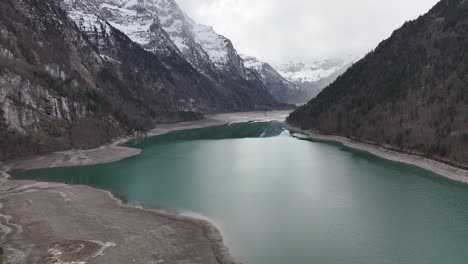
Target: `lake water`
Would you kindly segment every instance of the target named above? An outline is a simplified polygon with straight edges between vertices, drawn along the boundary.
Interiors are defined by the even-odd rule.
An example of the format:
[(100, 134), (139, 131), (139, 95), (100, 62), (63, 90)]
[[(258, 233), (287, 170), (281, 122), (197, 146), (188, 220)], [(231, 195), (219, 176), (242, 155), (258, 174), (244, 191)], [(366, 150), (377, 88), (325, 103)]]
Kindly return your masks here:
[(144, 149), (142, 155), (111, 164), (76, 168), (64, 168), (13, 172), (15, 179), (34, 179), (96, 186), (114, 192), (132, 204), (167, 209), (178, 212), (199, 214), (214, 220), (222, 230), (226, 240), (234, 255), (247, 264), (468, 264), (468, 186), (452, 182), (421, 169), (383, 160), (362, 152), (354, 151), (336, 144), (300, 140), (290, 136), (280, 123), (251, 123), (175, 132), (161, 136), (134, 141), (126, 144)]

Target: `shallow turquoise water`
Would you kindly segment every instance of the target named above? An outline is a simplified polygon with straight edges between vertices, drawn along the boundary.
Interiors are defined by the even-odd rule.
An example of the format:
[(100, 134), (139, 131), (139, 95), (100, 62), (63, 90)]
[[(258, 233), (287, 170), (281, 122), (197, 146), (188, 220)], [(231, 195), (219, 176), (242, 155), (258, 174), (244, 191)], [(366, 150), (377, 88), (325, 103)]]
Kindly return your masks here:
[(364, 153), (333, 144), (299, 140), (289, 136), (278, 123), (252, 123), (184, 131), (128, 143), (144, 149), (142, 155), (111, 164), (86, 167), (38, 170), (25, 172), (19, 171), (13, 173), (17, 179), (34, 179), (90, 185), (110, 190), (134, 204), (167, 209), (180, 212), (192, 212), (212, 218), (221, 228), (234, 254), (247, 264), (345, 264), (464, 264), (468, 262), (468, 186), (452, 182), (424, 170), (383, 160)]

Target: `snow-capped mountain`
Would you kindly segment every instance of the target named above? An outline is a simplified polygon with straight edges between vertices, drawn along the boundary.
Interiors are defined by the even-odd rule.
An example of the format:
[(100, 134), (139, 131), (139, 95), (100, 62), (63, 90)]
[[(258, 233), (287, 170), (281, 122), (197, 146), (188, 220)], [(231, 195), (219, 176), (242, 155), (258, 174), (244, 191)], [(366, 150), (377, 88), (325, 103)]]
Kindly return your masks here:
[[(303, 103), (314, 97), (326, 86), (347, 68), (347, 60), (328, 60), (307, 65), (299, 62), (293, 62), (279, 66), (279, 74), (268, 64), (263, 64), (259, 78), (252, 78), (246, 68), (251, 68), (253, 61), (245, 58), (246, 66), (238, 54), (230, 40), (216, 33), (212, 27), (198, 24), (185, 14), (174, 0), (55, 0), (62, 3), (69, 15), (81, 29), (90, 36), (98, 33), (106, 34), (111, 26), (119, 30), (144, 49), (157, 55), (169, 66), (168, 60), (182, 58), (192, 65), (196, 70), (206, 76), (218, 89), (221, 94), (234, 94), (238, 104), (243, 104), (246, 99), (243, 94), (249, 94), (253, 97), (263, 97), (265, 102), (273, 103), (274, 99), (265, 97), (267, 90), (278, 100), (289, 103)], [(102, 49), (102, 57), (107, 60), (112, 59), (106, 50)], [(261, 78), (262, 74), (269, 78)]]
[(356, 59), (353, 56), (345, 59), (331, 59), (313, 62), (309, 64), (304, 63), (298, 60), (290, 61), (289, 63), (283, 64), (277, 67), (280, 74), (289, 81), (301, 87), (307, 94), (307, 101), (313, 98), (321, 92), (321, 90), (333, 82), (351, 66)]
[(60, 2), (67, 11), (72, 19), (90, 36), (94, 34), (92, 29), (100, 30), (103, 24), (119, 30), (144, 49), (155, 54), (170, 68), (173, 60), (185, 60), (197, 71), (215, 85), (218, 93), (230, 98), (229, 101), (241, 109), (246, 102), (255, 105), (277, 105), (278, 103), (268, 92), (263, 83), (255, 79), (248, 79), (240, 57), (228, 39), (214, 32), (211, 27), (197, 24), (184, 13), (174, 0), (55, 0)]
[(149, 51), (166, 55), (172, 51), (179, 52), (196, 68), (202, 72), (209, 75), (214, 71), (223, 70), (233, 71), (243, 76), (245, 72), (240, 59), (230, 40), (216, 33), (212, 27), (198, 24), (187, 16), (174, 0), (65, 0), (71, 15), (75, 19), (92, 20), (96, 19), (88, 14), (90, 10), (94, 14), (98, 13), (114, 27), (118, 29), (144, 48)]
[(306, 95), (305, 95), (300, 87), (292, 82), (287, 80), (282, 76), (269, 64), (265, 62), (261, 61), (257, 58), (252, 56), (241, 55), (245, 67), (250, 70), (254, 78), (260, 79), (265, 85), (269, 91), (275, 98), (281, 102), (292, 104), (303, 102)]

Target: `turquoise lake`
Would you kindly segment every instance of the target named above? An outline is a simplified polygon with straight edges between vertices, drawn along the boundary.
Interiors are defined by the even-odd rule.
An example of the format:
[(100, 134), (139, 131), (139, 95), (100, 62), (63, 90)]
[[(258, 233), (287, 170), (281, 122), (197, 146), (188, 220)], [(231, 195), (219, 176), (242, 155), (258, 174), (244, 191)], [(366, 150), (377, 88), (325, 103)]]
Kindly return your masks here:
[(142, 154), (116, 163), (76, 168), (62, 168), (13, 172), (14, 179), (31, 179), (87, 185), (110, 190), (132, 205), (166, 209), (174, 212), (201, 215), (210, 218), (221, 228), (227, 244), (234, 255), (246, 264), (468, 264), (468, 185), (456, 183), (421, 169), (388, 161), (335, 144), (302, 140), (292, 137), (281, 124), (274, 123), (246, 123), (175, 132), (160, 136), (132, 141), (125, 145), (144, 149)]

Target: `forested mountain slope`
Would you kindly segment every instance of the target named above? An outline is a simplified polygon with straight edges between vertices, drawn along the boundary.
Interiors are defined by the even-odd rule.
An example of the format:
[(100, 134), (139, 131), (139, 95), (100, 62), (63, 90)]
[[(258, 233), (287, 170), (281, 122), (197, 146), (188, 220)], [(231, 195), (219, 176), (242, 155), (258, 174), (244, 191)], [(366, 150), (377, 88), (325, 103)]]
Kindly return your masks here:
[(413, 21), (406, 23), (363, 59), (355, 64), (344, 74), (306, 105), (300, 108), (289, 116), (288, 122), (309, 129), (313, 129), (328, 134), (336, 134), (364, 141), (371, 142), (406, 152), (419, 154), (464, 166), (468, 164), (468, 1), (460, 0), (442, 0), (426, 14)]

